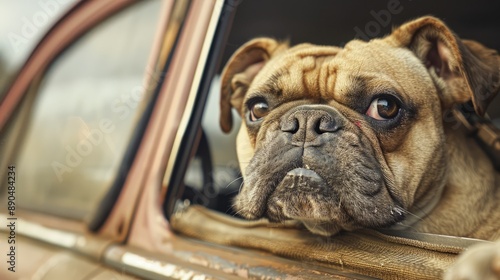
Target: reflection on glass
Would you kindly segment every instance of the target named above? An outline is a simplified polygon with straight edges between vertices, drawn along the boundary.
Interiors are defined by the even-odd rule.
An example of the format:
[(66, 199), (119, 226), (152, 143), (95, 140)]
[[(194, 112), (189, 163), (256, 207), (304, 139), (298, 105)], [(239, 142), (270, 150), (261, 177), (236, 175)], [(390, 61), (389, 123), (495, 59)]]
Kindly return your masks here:
[(81, 220), (96, 207), (113, 182), (130, 140), (137, 120), (141, 113), (144, 86), (143, 81), (146, 70), (146, 65), (152, 44), (162, 1), (144, 1), (130, 7), (97, 26), (61, 55), (49, 69), (42, 81), (32, 110), (27, 131), (17, 158), (18, 180), (18, 202), (21, 207)]

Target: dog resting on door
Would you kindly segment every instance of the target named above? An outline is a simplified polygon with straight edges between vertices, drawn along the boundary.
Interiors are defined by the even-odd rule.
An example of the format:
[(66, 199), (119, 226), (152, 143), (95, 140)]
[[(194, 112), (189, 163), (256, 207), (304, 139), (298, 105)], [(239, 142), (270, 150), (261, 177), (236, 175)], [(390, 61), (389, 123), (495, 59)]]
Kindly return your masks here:
[[(231, 108), (235, 108), (243, 119), (237, 139), (237, 151), (245, 184), (235, 199), (235, 208), (240, 215), (248, 219), (267, 218), (272, 221), (298, 220), (313, 233), (326, 236), (361, 228), (405, 228), (425, 232), (493, 240), (500, 239), (500, 175), (488, 157), (464, 127), (457, 127), (457, 121), (447, 117), (454, 106), (471, 102), (476, 113), (481, 116), (500, 88), (500, 59), (496, 51), (487, 48), (477, 42), (459, 39), (444, 23), (434, 17), (423, 17), (400, 26), (387, 37), (366, 42), (353, 39), (344, 48), (303, 44), (292, 47), (269, 38), (257, 38), (243, 45), (231, 58), (223, 71), (220, 124), (225, 133), (232, 129)], [(490, 246), (492, 265), (497, 261), (500, 268), (500, 249)]]

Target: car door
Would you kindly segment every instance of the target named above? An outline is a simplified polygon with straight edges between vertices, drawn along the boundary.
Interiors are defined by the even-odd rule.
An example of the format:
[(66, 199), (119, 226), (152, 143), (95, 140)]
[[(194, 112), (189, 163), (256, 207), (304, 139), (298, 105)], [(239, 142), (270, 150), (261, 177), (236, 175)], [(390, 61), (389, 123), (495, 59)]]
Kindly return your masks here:
[[(143, 185), (137, 182), (143, 179), (140, 175), (148, 173), (149, 166), (140, 158), (147, 146), (160, 139), (145, 136), (147, 130), (177, 128), (176, 120), (169, 118), (170, 123), (150, 129), (150, 120), (156, 118), (158, 99), (166, 104), (179, 98), (175, 93), (164, 89), (166, 77), (178, 75), (170, 67), (177, 54), (187, 16), (194, 4), (189, 1), (114, 1), (79, 1), (49, 31), (34, 50), (4, 95), (0, 107), (1, 154), (2, 178), (2, 218), (11, 228), (2, 227), (3, 241), (1, 247), (8, 262), (3, 262), (0, 279), (34, 278), (39, 279), (111, 279), (130, 279), (125, 264), (115, 269), (106, 268), (103, 256), (111, 244), (125, 243), (127, 238)], [(189, 88), (194, 71), (192, 66), (179, 84)], [(201, 46), (190, 51), (195, 66)], [(175, 114), (183, 114), (183, 103), (174, 106)], [(205, 35), (201, 33), (191, 34), (194, 38)]]

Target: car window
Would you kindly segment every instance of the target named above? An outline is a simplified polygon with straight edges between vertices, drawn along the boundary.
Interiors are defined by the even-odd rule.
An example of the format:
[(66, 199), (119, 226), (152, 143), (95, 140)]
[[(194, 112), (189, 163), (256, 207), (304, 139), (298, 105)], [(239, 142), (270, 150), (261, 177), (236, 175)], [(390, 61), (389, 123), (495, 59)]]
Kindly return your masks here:
[[(445, 19), (463, 36), (476, 39), (495, 49), (499, 49), (495, 32), (488, 32), (493, 29), (493, 16), (488, 8), (476, 6), (473, 12), (470, 7), (461, 7), (466, 13), (460, 13), (456, 10), (445, 10), (439, 11), (427, 0), (425, 4), (412, 2), (401, 2), (394, 14), (388, 14), (386, 3), (377, 3), (361, 8), (357, 4), (347, 7), (334, 1), (320, 5), (308, 5), (300, 1), (258, 1), (244, 1), (238, 8), (238, 12), (229, 37), (225, 55), (226, 60), (241, 46), (253, 38), (263, 36), (289, 41), (293, 45), (304, 42), (342, 46), (346, 42), (354, 38), (369, 39), (365, 34), (371, 37), (379, 37), (391, 32), (391, 28), (407, 20), (430, 13)], [(269, 231), (268, 240), (260, 239), (253, 243), (247, 241), (255, 236), (267, 236), (258, 230), (252, 231), (254, 225), (250, 221), (244, 226), (224, 229), (231, 217), (238, 217), (231, 205), (242, 184), (238, 168), (235, 146), (239, 124), (234, 124), (230, 135), (223, 135), (219, 127), (219, 102), (220, 82), (215, 78), (203, 114), (203, 120), (200, 126), (203, 132), (186, 172), (182, 186), (170, 185), (170, 187), (180, 187), (183, 191), (174, 211), (177, 215), (171, 215), (170, 220), (173, 227), (181, 234), (224, 245), (230, 244), (253, 249), (262, 247), (265, 251), (276, 253), (274, 248), (283, 247), (282, 240), (286, 238), (284, 233), (281, 237), (278, 231)], [(490, 107), (489, 114), (500, 123), (499, 97)], [(212, 210), (218, 210), (228, 216), (216, 216), (202, 207), (186, 207), (193, 204), (203, 205)], [(467, 13), (481, 16), (476, 18), (474, 22), (463, 20)], [(193, 213), (200, 209), (205, 212), (196, 219)], [(283, 4), (288, 7), (287, 12), (282, 12)], [(384, 22), (380, 22), (380, 14), (385, 15)], [(209, 261), (207, 266), (218, 267)], [(271, 245), (264, 249), (269, 240)], [(280, 257), (289, 255), (277, 253)], [(239, 116), (232, 119), (240, 121)], [(230, 220), (239, 225), (239, 221)], [(212, 220), (206, 217), (217, 217)], [(348, 9), (353, 12), (345, 13)], [(481, 18), (490, 20), (477, 20)]]
[(122, 161), (126, 153), (137, 123), (144, 110), (145, 97), (143, 80), (147, 72), (146, 67), (158, 19), (161, 0), (140, 2), (120, 12), (91, 30), (71, 46), (56, 59), (44, 75), (36, 89), (34, 99), (30, 107), (25, 101), (21, 110), (28, 110), (27, 125), (14, 161), (18, 173), (17, 190), (18, 207), (75, 219), (84, 219), (96, 208), (119, 174)]
[[(305, 42), (318, 44), (343, 46), (347, 42), (355, 38), (367, 40), (390, 33), (393, 26), (397, 26), (409, 19), (428, 14), (432, 14), (445, 19), (462, 37), (478, 40), (493, 49), (499, 49), (500, 44), (493, 31), (495, 25), (477, 18), (472, 22), (460, 20), (464, 14), (454, 10), (436, 10), (430, 1), (399, 3), (395, 10), (391, 10), (387, 3), (372, 3), (360, 10), (356, 4), (342, 4), (345, 10), (357, 11), (354, 13), (347, 13), (338, 12), (339, 3), (334, 1), (321, 3), (321, 5), (307, 5), (300, 1), (283, 1), (267, 2), (263, 0), (241, 2), (225, 47), (224, 58), (226, 62), (237, 49), (251, 39), (264, 36), (289, 41), (293, 45)], [(199, 204), (220, 210), (225, 213), (234, 214), (231, 208), (233, 196), (239, 191), (241, 180), (235, 148), (235, 139), (240, 124), (234, 124), (230, 135), (224, 135), (219, 127), (219, 81), (215, 78), (204, 112), (202, 125), (209, 151), (204, 151), (203, 140), (190, 164), (184, 179), (185, 191), (182, 197), (184, 203)], [(497, 97), (489, 107), (488, 114), (496, 125), (500, 126), (500, 97)], [(485, 6), (475, 6), (473, 12), (469, 6), (460, 6), (461, 10), (481, 15), (482, 18), (493, 18), (492, 9)], [(381, 22), (379, 14), (390, 15)], [(285, 14), (281, 12), (284, 4), (289, 8)], [(240, 122), (240, 117), (233, 113), (233, 120)], [(205, 162), (213, 162), (209, 169)], [(335, 32), (331, 32), (331, 26), (336, 26)], [(268, 24), (271, 22), (278, 22), (281, 24)], [(208, 152), (211, 158), (205, 159)], [(267, 9), (258, 9), (264, 5)]]
[(16, 1), (0, 1), (0, 10), (5, 11), (0, 19), (0, 37), (4, 40), (0, 40), (0, 100), (5, 93), (7, 86), (28, 57), (38, 42), (49, 29), (58, 19), (62, 15), (78, 1), (76, 0), (37, 1), (25, 0), (20, 0)]

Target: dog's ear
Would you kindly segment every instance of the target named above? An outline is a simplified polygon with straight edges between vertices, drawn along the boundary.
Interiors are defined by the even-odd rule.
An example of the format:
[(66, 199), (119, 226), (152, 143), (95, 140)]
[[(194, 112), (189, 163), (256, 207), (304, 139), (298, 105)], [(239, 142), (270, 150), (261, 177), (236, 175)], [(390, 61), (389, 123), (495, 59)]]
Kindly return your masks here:
[(449, 107), (454, 104), (472, 101), (477, 114), (483, 116), (488, 105), (498, 92), (500, 85), (500, 59), (496, 51), (489, 49), (474, 41), (461, 40), (439, 19), (432, 17), (423, 17), (407, 23), (394, 30), (388, 38), (390, 40), (394, 39), (396, 43), (413, 51), (418, 58), (423, 62), (443, 94), (442, 99), (445, 107)]
[(288, 44), (282, 44), (275, 40), (270, 38), (257, 38), (248, 42), (239, 48), (231, 57), (225, 67), (222, 73), (221, 84), (220, 115), (220, 125), (222, 130), (227, 133), (232, 129), (232, 123), (231, 108), (233, 107), (240, 111), (244, 97), (248, 88), (252, 81), (265, 64), (278, 50), (286, 48)]

